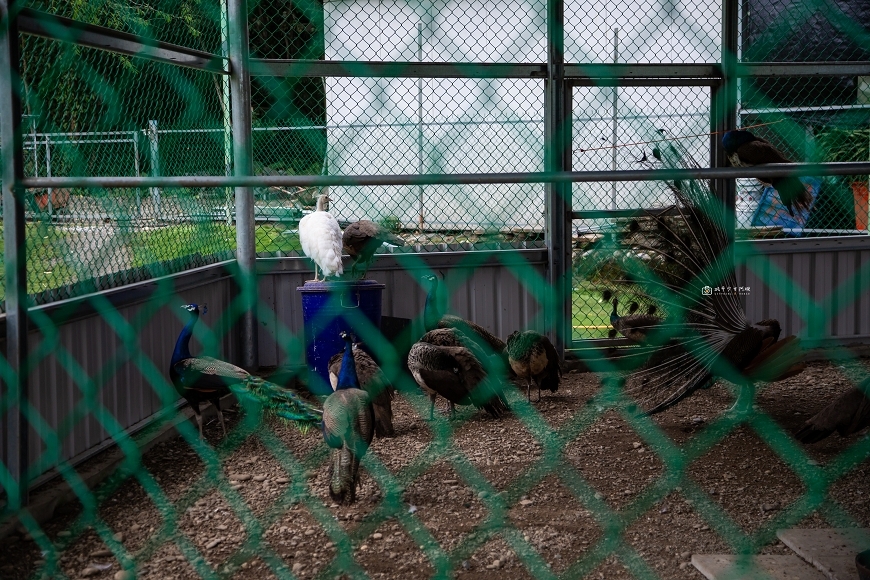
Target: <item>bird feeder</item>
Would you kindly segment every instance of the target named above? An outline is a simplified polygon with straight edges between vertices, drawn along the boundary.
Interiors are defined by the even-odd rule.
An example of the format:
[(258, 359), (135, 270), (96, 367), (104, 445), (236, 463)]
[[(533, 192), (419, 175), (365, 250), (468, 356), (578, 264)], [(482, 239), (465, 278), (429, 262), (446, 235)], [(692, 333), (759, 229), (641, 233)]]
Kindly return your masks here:
[(297, 289), (302, 295), (303, 324), (306, 343), (306, 360), (309, 371), (308, 389), (317, 395), (328, 394), (332, 392), (329, 380), (328, 365), (330, 358), (343, 349), (344, 343), (340, 335), (342, 331), (347, 331), (359, 336), (358, 326), (360, 322), (360, 316), (364, 317), (376, 328), (380, 328), (382, 305), (382, 291), (386, 286), (374, 280), (365, 279), (353, 281), (309, 281)]

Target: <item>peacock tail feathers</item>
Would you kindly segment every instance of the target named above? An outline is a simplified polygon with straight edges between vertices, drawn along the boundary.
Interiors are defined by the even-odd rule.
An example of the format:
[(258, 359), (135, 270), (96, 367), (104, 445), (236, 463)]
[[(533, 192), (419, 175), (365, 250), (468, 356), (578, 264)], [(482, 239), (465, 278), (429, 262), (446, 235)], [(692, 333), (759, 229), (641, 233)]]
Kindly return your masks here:
[(245, 381), (232, 385), (231, 389), (238, 398), (252, 400), (263, 406), (265, 410), (291, 424), (303, 433), (307, 433), (311, 428), (319, 425), (322, 418), (322, 411), (293, 392), (263, 379), (249, 375)]
[[(643, 211), (634, 217), (615, 221), (612, 229), (592, 252), (600, 250), (606, 255), (599, 261), (612, 264), (607, 282), (618, 287), (633, 286), (662, 308), (646, 315), (610, 316), (614, 327), (628, 337), (628, 321), (633, 317), (647, 331), (654, 326), (655, 332), (636, 337), (643, 345), (629, 350), (641, 364), (633, 364), (625, 378), (625, 390), (646, 412), (653, 413), (666, 409), (696, 390), (710, 385), (717, 375), (740, 381), (775, 380), (800, 372), (801, 353), (797, 341), (788, 339), (778, 344), (779, 325), (775, 320), (751, 324), (741, 307), (734, 267), (734, 251), (729, 239), (724, 208), (710, 180), (682, 179), (665, 183), (675, 202), (671, 207)], [(656, 163), (645, 162), (650, 166), (674, 169), (695, 169), (700, 167), (678, 139), (661, 143), (653, 152)], [(613, 295), (608, 290), (606, 300)]]

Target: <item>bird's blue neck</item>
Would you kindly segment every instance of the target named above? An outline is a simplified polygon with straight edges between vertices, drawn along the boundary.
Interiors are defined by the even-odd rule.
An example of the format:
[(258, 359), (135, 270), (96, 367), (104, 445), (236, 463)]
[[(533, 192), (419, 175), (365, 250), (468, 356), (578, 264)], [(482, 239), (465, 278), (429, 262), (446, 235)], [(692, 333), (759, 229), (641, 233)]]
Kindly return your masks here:
[(738, 130), (733, 130), (725, 133), (722, 139), (722, 144), (727, 153), (734, 153), (739, 147), (756, 139), (754, 135), (748, 131)]
[(437, 284), (436, 282), (432, 282), (428, 289), (424, 306), (424, 321), (425, 330), (428, 331), (434, 329), (437, 325), (441, 317), (438, 311), (437, 300), (436, 296)]
[(359, 384), (354, 357), (353, 357), (351, 341), (347, 341), (341, 364), (337, 383), (336, 390), (359, 388)]
[(617, 312), (617, 304), (618, 304), (614, 299), (613, 304), (613, 309), (610, 315), (611, 324), (616, 324), (620, 319), (620, 318)]
[(192, 356), (189, 349), (189, 344), (192, 334), (192, 330), (198, 320), (198, 313), (192, 313), (192, 314), (189, 320), (183, 328), (177, 339), (170, 364), (173, 365), (182, 360), (193, 357)]

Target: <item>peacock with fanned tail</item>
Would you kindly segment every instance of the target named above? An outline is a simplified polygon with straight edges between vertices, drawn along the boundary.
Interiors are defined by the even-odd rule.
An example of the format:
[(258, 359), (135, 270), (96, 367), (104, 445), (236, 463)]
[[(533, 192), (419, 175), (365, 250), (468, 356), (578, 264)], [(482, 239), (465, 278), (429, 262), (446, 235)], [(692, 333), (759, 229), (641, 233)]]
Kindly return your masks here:
[[(700, 388), (710, 387), (716, 376), (722, 376), (742, 386), (738, 403), (745, 399), (755, 381), (777, 381), (799, 373), (804, 367), (798, 338), (791, 336), (779, 341), (781, 329), (778, 321), (770, 319), (751, 325), (740, 305), (734, 268), (733, 246), (728, 240), (724, 210), (716, 198), (708, 181), (686, 179), (666, 183), (678, 202), (668, 211), (646, 213), (621, 225), (616, 237), (637, 254), (650, 255), (649, 270), (625, 268), (625, 278), (615, 282), (642, 285), (647, 293), (666, 307), (668, 315), (656, 327), (656, 340), (631, 350), (632, 357), (640, 352), (645, 362), (625, 376), (625, 390), (647, 414), (663, 411)], [(695, 169), (699, 167), (678, 141), (672, 140), (652, 152), (663, 167)]]
[(252, 375), (236, 365), (208, 356), (192, 356), (189, 345), (192, 334), (201, 312), (206, 313), (206, 306), (201, 309), (196, 303), (181, 306), (190, 312), (190, 317), (177, 339), (170, 363), (169, 376), (178, 393), (190, 404), (194, 412), (201, 439), (203, 435), (203, 422), (200, 406), (202, 402), (211, 402), (215, 409), (225, 437), (227, 431), (220, 403), (220, 398), (232, 392), (241, 400), (254, 400), (266, 410), (292, 424), (304, 432), (320, 423), (321, 411), (292, 392), (266, 380)]
[(332, 449), (328, 475), (330, 497), (335, 501), (342, 504), (352, 504), (356, 499), (356, 491), (359, 481), (359, 465), (374, 437), (375, 416), (369, 394), (360, 388), (352, 346), (352, 337), (348, 332), (342, 332), (341, 336), (346, 342), (335, 391), (324, 400), (323, 419), (321, 427), (325, 443)]

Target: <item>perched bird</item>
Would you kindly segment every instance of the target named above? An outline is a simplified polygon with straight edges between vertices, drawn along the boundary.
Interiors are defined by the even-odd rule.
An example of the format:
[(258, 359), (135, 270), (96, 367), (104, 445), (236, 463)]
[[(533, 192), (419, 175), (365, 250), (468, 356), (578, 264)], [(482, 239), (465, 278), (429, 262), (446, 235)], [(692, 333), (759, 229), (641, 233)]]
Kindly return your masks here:
[(360, 388), (355, 359), (352, 350), (352, 339), (349, 333), (342, 332), (342, 338), (347, 342), (342, 357), (335, 391), (325, 399), (323, 411), (322, 431), (325, 443), (333, 449), (331, 453), (328, 476), (330, 497), (338, 503), (351, 504), (356, 500), (356, 490), (359, 480), (359, 465), (361, 458), (365, 455), (374, 435), (374, 411), (368, 394)]
[(398, 246), (405, 246), (404, 240), (371, 220), (360, 220), (349, 225), (345, 228), (342, 239), (344, 251), (352, 258), (352, 265), (351, 270), (352, 276), (356, 277), (357, 267), (363, 266), (362, 278), (364, 277), (376, 251), (383, 243), (387, 243)]
[(339, 276), (343, 275), (342, 252), (342, 233), (338, 222), (328, 211), (329, 198), (327, 194), (321, 194), (317, 200), (316, 210), (303, 217), (300, 221), (298, 228), (300, 243), (304, 254), (314, 261), (315, 265), (314, 271), (315, 275), (314, 281), (318, 281), (317, 270), (319, 266), (325, 278), (334, 275)]
[(243, 369), (221, 360), (205, 356), (194, 357), (190, 352), (189, 345), (193, 329), (200, 317), (200, 308), (196, 303), (181, 306), (192, 314), (179, 335), (171, 358), (169, 373), (172, 382), (178, 392), (190, 405), (194, 412), (201, 438), (204, 434), (200, 403), (208, 401), (215, 407), (219, 421), (225, 436), (226, 430), (223, 414), (220, 405), (220, 398), (232, 391), (239, 399), (253, 399), (274, 414), (294, 424), (304, 432), (321, 421), (321, 411), (290, 391), (252, 375)]
[(865, 379), (859, 387), (850, 389), (805, 422), (795, 435), (798, 440), (805, 443), (815, 443), (825, 438), (836, 430), (843, 438), (870, 426), (870, 400), (866, 393), (870, 391), (870, 379)]
[[(395, 436), (391, 403), (395, 392), (392, 386), (386, 378), (380, 368), (371, 356), (361, 348), (360, 343), (354, 343), (353, 348), (353, 355), (355, 362), (357, 374), (361, 387), (369, 396), (373, 406), (375, 435), (379, 438)], [(334, 391), (337, 387), (343, 356), (343, 351), (332, 356), (328, 362), (329, 378)]]
[[(748, 167), (773, 163), (792, 163), (780, 151), (769, 142), (745, 130), (733, 130), (725, 133), (722, 139), (723, 146), (732, 165), (736, 167)], [(756, 178), (764, 184), (772, 186), (779, 192), (780, 198), (793, 217), (795, 208), (808, 210), (812, 202), (812, 196), (800, 179), (794, 176), (778, 177), (763, 177)]]
[[(656, 309), (655, 305), (650, 306), (646, 314), (635, 314), (638, 307), (637, 303), (630, 304), (629, 315), (618, 316), (618, 299), (613, 296), (612, 301), (613, 309), (610, 315), (610, 321), (613, 328), (610, 337), (613, 338), (617, 332), (621, 334), (628, 339), (635, 343), (642, 343), (647, 342), (647, 335), (655, 330), (656, 327), (662, 322), (661, 318), (655, 315)], [(609, 291), (604, 291), (604, 300), (610, 300), (612, 295)]]
[[(625, 375), (625, 390), (646, 413), (656, 413), (668, 408), (698, 389), (710, 386), (718, 375), (742, 386), (737, 403), (745, 401), (755, 381), (777, 381), (801, 372), (804, 368), (799, 340), (794, 335), (779, 341), (781, 329), (777, 320), (764, 320), (755, 324), (750, 323), (741, 307), (734, 267), (733, 245), (728, 240), (724, 210), (707, 181), (687, 179), (669, 186), (678, 203), (668, 212), (650, 212), (636, 219), (644, 222), (615, 225), (626, 230), (613, 236), (636, 252), (645, 252), (651, 256), (646, 273), (627, 272), (624, 279), (613, 282), (641, 285), (646, 293), (667, 306), (668, 316), (657, 325), (655, 334), (647, 334), (646, 343), (616, 356), (632, 357), (640, 354), (643, 362)], [(699, 166), (677, 140), (658, 150), (656, 156), (666, 167), (694, 169)]]
[(498, 364), (497, 359), (488, 359), (475, 343), (457, 329), (436, 329), (427, 333), (416, 343), (412, 346), (408, 355), (408, 367), (416, 382), (430, 398), (430, 420), (434, 415), (434, 407), (437, 396), (441, 396), (448, 400), (452, 414), (455, 415), (455, 405), (467, 405), (471, 404), (497, 418), (508, 411), (507, 403), (496, 382), (490, 378), (484, 365), (491, 366)]
[(437, 277), (433, 275), (426, 275), (422, 278), (427, 288), (427, 293), (424, 308), (424, 325), (427, 332), (437, 328), (456, 328), (473, 340), (488, 354), (493, 353), (503, 353), (505, 348), (505, 342), (483, 327), (473, 322), (454, 315), (446, 314), (439, 308), (437, 294), (439, 282)]
[(530, 330), (522, 332), (516, 331), (508, 336), (506, 350), (510, 366), (518, 377), (527, 380), (527, 400), (531, 402), (530, 395), (532, 381), (538, 388), (538, 401), (540, 401), (542, 388), (555, 393), (558, 389), (562, 374), (557, 351), (548, 338), (540, 333)]

